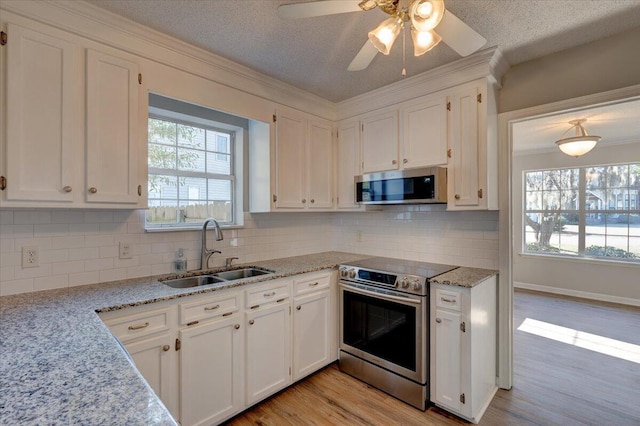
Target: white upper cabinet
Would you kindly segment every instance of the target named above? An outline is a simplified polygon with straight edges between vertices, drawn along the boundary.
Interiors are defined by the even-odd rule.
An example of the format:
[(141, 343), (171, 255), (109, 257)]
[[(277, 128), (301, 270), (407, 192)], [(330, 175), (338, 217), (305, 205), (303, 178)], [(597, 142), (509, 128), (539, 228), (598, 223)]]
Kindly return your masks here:
[(460, 87), (451, 92), (450, 98), (449, 142), (450, 156), (448, 170), (448, 210), (476, 210), (497, 208), (497, 149), (495, 96), (485, 80), (480, 80)]
[(355, 185), (354, 178), (361, 174), (360, 163), (360, 122), (357, 120), (341, 123), (338, 128), (337, 149), (336, 191), (337, 195), (337, 202), (336, 204), (338, 209), (360, 209), (360, 206), (356, 203), (355, 194)]
[(71, 42), (48, 34), (8, 23), (8, 32), (11, 36), (11, 42), (7, 44), (7, 75), (6, 86), (7, 124), (5, 177), (7, 181), (5, 192), (7, 201), (33, 201), (63, 203), (65, 207), (76, 199), (75, 194), (82, 190), (76, 176), (76, 162), (83, 160), (77, 148), (81, 134), (79, 128), (82, 119), (81, 102), (81, 88), (76, 77), (80, 68), (80, 48)]
[(403, 104), (401, 109), (402, 119), (401, 131), (402, 135), (402, 165), (404, 169), (442, 165), (447, 165), (447, 99), (445, 94), (436, 94), (423, 97)]
[(87, 55), (87, 140), (86, 147), (87, 169), (87, 202), (118, 203), (131, 203), (135, 205), (138, 201), (138, 155), (139, 133), (138, 107), (139, 97), (138, 64), (126, 60), (89, 49)]
[(130, 59), (123, 59), (127, 54), (104, 47), (105, 52), (113, 52), (116, 56), (87, 47), (100, 47), (95, 43), (63, 31), (37, 24), (24, 26), (8, 23), (7, 30), (9, 37), (6, 54), (6, 96), (2, 101), (7, 111), (7, 133), (3, 143), (6, 156), (0, 166), (0, 173), (7, 186), (0, 195), (2, 207), (58, 207), (133, 208), (146, 207), (146, 140), (146, 105), (139, 102), (141, 87), (138, 81), (138, 65)]
[[(253, 172), (250, 176), (250, 212), (331, 210), (333, 206), (334, 169), (333, 164), (333, 127), (331, 122), (290, 108), (279, 107), (274, 115), (274, 124), (275, 130), (271, 142), (271, 148), (268, 155), (264, 143), (250, 143), (250, 159)], [(267, 190), (272, 195), (268, 201), (263, 195)]]
[(366, 173), (398, 169), (398, 111), (394, 109), (364, 116), (361, 120), (362, 138), (362, 172)]

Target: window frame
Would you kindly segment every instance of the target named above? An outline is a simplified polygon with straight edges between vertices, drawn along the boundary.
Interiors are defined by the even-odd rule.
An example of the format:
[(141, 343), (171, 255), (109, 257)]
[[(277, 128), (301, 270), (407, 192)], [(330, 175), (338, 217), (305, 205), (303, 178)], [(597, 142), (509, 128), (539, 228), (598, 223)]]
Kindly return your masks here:
[[(147, 175), (157, 174), (179, 178), (183, 177), (204, 178), (207, 183), (207, 199), (202, 201), (209, 202), (208, 195), (209, 190), (208, 185), (210, 179), (229, 181), (230, 189), (231, 221), (219, 221), (221, 227), (228, 228), (242, 227), (242, 224), (238, 216), (238, 210), (242, 210), (242, 206), (237, 204), (242, 201), (242, 191), (237, 184), (237, 172), (240, 168), (237, 159), (237, 146), (239, 142), (239, 133), (243, 130), (235, 126), (199, 117), (154, 107), (149, 107), (148, 120), (153, 119), (201, 129), (215, 132), (229, 135), (229, 154), (223, 153), (229, 157), (229, 166), (230, 174), (226, 174), (179, 170), (177, 160), (175, 169), (167, 169), (148, 166)], [(178, 217), (176, 223), (166, 224), (152, 224), (147, 221), (147, 212), (145, 212), (145, 230), (149, 232), (199, 229), (205, 221), (185, 222), (179, 220), (180, 214), (178, 210)], [(205, 153), (205, 171), (206, 169), (206, 153), (214, 155), (218, 158), (221, 153), (218, 150), (217, 134), (214, 144), (216, 151), (203, 149), (184, 147)], [(174, 145), (150, 142), (148, 136), (146, 143), (148, 148), (151, 144), (179, 148), (177, 137)], [(176, 208), (179, 209), (180, 191), (177, 189), (176, 200)], [(148, 202), (162, 199), (153, 197), (148, 193)]]
[[(632, 189), (629, 181), (627, 185), (626, 201), (623, 200), (623, 208), (607, 209), (587, 209), (586, 203), (587, 195), (587, 170), (595, 168), (605, 168), (613, 166), (630, 166), (639, 164), (637, 161), (620, 163), (588, 165), (522, 170), (522, 204), (521, 217), (522, 221), (521, 236), (521, 254), (529, 256), (546, 256), (556, 258), (593, 261), (620, 262), (631, 265), (640, 265), (640, 256), (634, 259), (611, 256), (600, 256), (586, 253), (587, 229), (587, 216), (592, 214), (605, 215), (619, 214), (628, 216), (627, 229), (627, 249), (630, 249), (629, 244), (632, 237), (629, 232), (631, 225), (631, 215), (640, 215), (640, 206), (636, 209), (631, 209), (630, 203), (632, 199), (637, 200), (640, 194), (636, 193), (632, 194), (628, 191)], [(578, 214), (578, 250), (576, 254), (541, 251), (529, 251), (527, 247), (527, 230), (528, 226), (527, 219), (527, 214), (542, 214), (552, 212), (560, 214)], [(531, 191), (527, 190), (527, 173), (547, 172), (560, 170), (578, 169), (578, 187), (577, 191), (578, 201), (578, 209), (561, 209), (555, 210), (527, 209), (527, 196)], [(605, 221), (605, 247), (607, 247), (606, 240), (608, 235)], [(606, 183), (602, 190), (608, 190)], [(543, 203), (540, 207), (544, 207)]]

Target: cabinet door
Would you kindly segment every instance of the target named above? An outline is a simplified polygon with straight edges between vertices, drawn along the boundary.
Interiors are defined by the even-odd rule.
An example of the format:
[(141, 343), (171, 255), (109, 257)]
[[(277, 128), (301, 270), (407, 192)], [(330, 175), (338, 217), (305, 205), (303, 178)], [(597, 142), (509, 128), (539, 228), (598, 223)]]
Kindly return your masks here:
[(460, 396), (461, 392), (461, 333), (460, 328), (461, 314), (444, 310), (436, 309), (435, 312), (432, 330), (433, 336), (431, 348), (432, 363), (431, 374), (431, 397), (433, 401), (457, 412), (461, 410)]
[(330, 361), (329, 349), (330, 345), (329, 290), (294, 299), (293, 324), (293, 379), (297, 380), (327, 365)]
[(82, 76), (79, 59), (79, 48), (72, 43), (56, 37), (12, 24), (8, 24), (7, 30), (12, 41), (7, 45), (7, 118), (6, 175), (7, 181), (6, 200), (73, 202), (76, 191), (82, 191), (76, 178), (77, 163), (83, 160), (76, 154), (82, 129), (81, 92)]
[(181, 422), (182, 426), (216, 424), (238, 412), (244, 408), (243, 393), (243, 329), (238, 316), (227, 319), (180, 330), (180, 337), (182, 344), (180, 355), (181, 411), (182, 415)]
[(175, 334), (171, 333), (166, 333), (159, 336), (127, 344), (126, 348), (133, 359), (137, 368), (153, 390), (166, 406), (174, 418), (179, 419), (178, 390), (177, 376), (178, 362), (177, 353), (174, 346)]
[(454, 93), (451, 97), (450, 130), (450, 146), (452, 155), (449, 165), (449, 189), (448, 198), (450, 207), (479, 206), (479, 185), (480, 181), (479, 170), (479, 127), (478, 116), (479, 112), (478, 101), (479, 91), (477, 87), (471, 87)]
[(286, 303), (252, 312), (246, 313), (247, 327), (246, 366), (247, 388), (247, 405), (251, 405), (287, 386), (290, 382), (290, 304)]
[(402, 111), (403, 121), (403, 153), (402, 157), (403, 169), (447, 164), (447, 123), (446, 96), (442, 95), (424, 97), (419, 101), (404, 106)]
[(332, 128), (330, 123), (326, 121), (309, 121), (308, 130), (309, 135), (308, 144), (308, 201), (308, 208), (331, 208), (333, 204), (333, 151)]
[(355, 209), (360, 207), (355, 201), (355, 187), (354, 178), (361, 174), (360, 167), (360, 124), (358, 120), (340, 125), (338, 132), (337, 157), (337, 205), (338, 209)]
[(277, 114), (276, 129), (276, 172), (275, 193), (277, 199), (275, 204), (276, 208), (304, 208), (306, 204), (306, 183), (304, 166), (305, 162), (305, 146), (307, 121), (303, 116), (288, 110), (279, 110)]
[(362, 118), (362, 168), (364, 173), (398, 169), (398, 112), (395, 110)]
[(86, 174), (86, 202), (130, 204), (135, 205), (138, 201), (138, 148), (140, 143), (146, 143), (139, 140), (139, 127), (138, 106), (139, 98), (138, 65), (132, 62), (100, 52), (87, 49), (87, 140), (86, 147), (87, 167)]

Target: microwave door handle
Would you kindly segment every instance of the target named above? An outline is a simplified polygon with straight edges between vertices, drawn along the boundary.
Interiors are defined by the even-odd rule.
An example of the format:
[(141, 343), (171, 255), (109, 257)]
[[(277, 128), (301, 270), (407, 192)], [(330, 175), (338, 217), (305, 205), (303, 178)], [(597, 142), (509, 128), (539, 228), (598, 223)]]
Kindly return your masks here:
[(415, 299), (402, 297), (379, 293), (367, 290), (361, 289), (356, 289), (352, 287), (346, 286), (341, 286), (345, 289), (358, 293), (373, 296), (382, 299), (408, 303), (415, 304), (420, 304), (422, 303), (421, 299)]

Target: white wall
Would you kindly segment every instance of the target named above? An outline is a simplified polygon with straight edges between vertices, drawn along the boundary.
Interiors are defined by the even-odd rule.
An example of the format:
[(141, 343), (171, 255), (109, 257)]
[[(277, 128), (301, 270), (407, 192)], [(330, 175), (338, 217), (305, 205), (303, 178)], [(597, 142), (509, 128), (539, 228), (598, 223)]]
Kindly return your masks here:
[(506, 112), (607, 91), (640, 84), (640, 57), (638, 53), (640, 38), (640, 27), (620, 34), (559, 52), (513, 66), (502, 79), (503, 86), (499, 98), (499, 112)]
[[(169, 273), (178, 248), (185, 248), (189, 269), (197, 269), (199, 265), (200, 234), (195, 231), (148, 233), (143, 230), (144, 211), (99, 210), (0, 210), (0, 295), (20, 293)], [(381, 212), (363, 213), (297, 213), (245, 214), (245, 228), (225, 231), (223, 242), (214, 242), (210, 235), (209, 246), (222, 250), (222, 255), (214, 255), (210, 266), (222, 266), (226, 257), (237, 256), (242, 263), (321, 252), (334, 249), (376, 255), (462, 265), (495, 268), (497, 264), (497, 212), (457, 212), (425, 211), (429, 206), (417, 207), (391, 207)], [(37, 246), (40, 250), (40, 267), (22, 269), (21, 250), (23, 246)], [(123, 260), (118, 259), (118, 246), (121, 241), (132, 243), (133, 259)], [(357, 241), (356, 230), (362, 231), (362, 242)]]
[(557, 150), (552, 152), (513, 156), (513, 204), (512, 208), (514, 223), (513, 266), (513, 278), (515, 286), (549, 291), (566, 294), (634, 304), (640, 305), (640, 264), (632, 265), (603, 261), (580, 259), (563, 259), (521, 254), (522, 240), (522, 200), (523, 194), (522, 171), (543, 168), (555, 168), (640, 161), (640, 141), (631, 144), (608, 146), (603, 142), (591, 152), (579, 158), (570, 157)]

